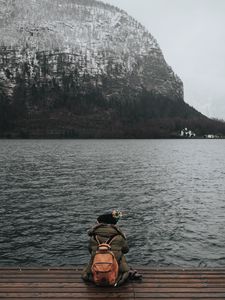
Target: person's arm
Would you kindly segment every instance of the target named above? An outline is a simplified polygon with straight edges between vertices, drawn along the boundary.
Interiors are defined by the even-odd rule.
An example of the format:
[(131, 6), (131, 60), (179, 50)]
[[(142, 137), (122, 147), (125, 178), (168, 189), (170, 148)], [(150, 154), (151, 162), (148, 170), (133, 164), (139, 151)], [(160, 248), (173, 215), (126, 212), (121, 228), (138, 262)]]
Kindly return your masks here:
[(123, 239), (123, 245), (121, 250), (123, 254), (124, 253), (125, 254), (129, 252), (129, 247), (126, 239)]
[(98, 244), (93, 236), (89, 239), (89, 243), (88, 248), (90, 254), (92, 254), (92, 251), (96, 251), (97, 249)]
[(88, 245), (88, 249), (90, 254), (92, 253), (92, 246), (91, 239), (90, 237)]

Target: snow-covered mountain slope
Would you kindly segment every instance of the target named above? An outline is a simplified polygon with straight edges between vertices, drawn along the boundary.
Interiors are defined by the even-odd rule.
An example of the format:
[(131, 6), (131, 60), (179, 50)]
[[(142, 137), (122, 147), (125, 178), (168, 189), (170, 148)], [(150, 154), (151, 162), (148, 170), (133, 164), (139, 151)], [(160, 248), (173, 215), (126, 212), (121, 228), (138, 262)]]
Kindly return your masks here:
[(161, 50), (154, 37), (139, 23), (125, 12), (117, 8), (96, 0), (0, 0), (0, 137), (114, 137), (167, 137), (174, 136), (174, 130), (180, 127), (188, 126), (186, 120), (193, 118), (202, 118), (201, 114), (186, 104), (183, 100), (183, 85), (180, 79), (166, 63)]
[(183, 101), (183, 86), (181, 81), (167, 64), (164, 59), (162, 52), (153, 36), (139, 23), (122, 10), (95, 0), (0, 0), (0, 81), (8, 95), (13, 95), (18, 82), (18, 78), (25, 80), (27, 88), (33, 85), (37, 86), (49, 84), (53, 81), (59, 86), (63, 86), (63, 78), (70, 77), (74, 85), (85, 88), (98, 86), (106, 99), (116, 98), (123, 102), (121, 95), (132, 89), (132, 97), (139, 94), (143, 89), (156, 94), (164, 95), (175, 101)]

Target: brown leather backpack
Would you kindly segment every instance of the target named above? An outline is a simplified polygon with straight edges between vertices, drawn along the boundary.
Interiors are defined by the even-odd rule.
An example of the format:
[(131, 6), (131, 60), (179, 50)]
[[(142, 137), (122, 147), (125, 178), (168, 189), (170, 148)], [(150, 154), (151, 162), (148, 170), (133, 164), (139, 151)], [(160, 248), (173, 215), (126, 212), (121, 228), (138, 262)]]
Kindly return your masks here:
[(104, 243), (100, 243), (96, 235), (95, 238), (98, 243), (97, 251), (96, 252), (93, 261), (91, 269), (93, 277), (93, 280), (96, 285), (103, 286), (112, 286), (116, 285), (118, 277), (119, 272), (119, 268), (118, 263), (113, 252), (111, 250), (111, 246), (110, 246), (112, 242), (115, 237), (109, 239)]

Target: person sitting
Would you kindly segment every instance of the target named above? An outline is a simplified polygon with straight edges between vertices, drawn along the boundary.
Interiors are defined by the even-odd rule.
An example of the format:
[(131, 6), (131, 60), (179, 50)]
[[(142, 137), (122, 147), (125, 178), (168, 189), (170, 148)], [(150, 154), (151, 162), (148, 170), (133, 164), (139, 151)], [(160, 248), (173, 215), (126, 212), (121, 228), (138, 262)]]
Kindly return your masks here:
[(116, 225), (122, 214), (120, 211), (114, 210), (112, 212), (101, 215), (97, 218), (97, 224), (87, 232), (90, 237), (89, 244), (88, 248), (91, 255), (89, 263), (84, 269), (82, 273), (82, 277), (84, 281), (90, 281), (94, 282), (92, 267), (94, 258), (98, 249), (98, 246), (102, 244), (109, 243), (114, 256), (118, 264), (118, 276), (116, 281), (115, 286), (120, 285), (125, 282), (128, 278), (133, 279), (138, 279), (142, 276), (135, 271), (131, 271), (128, 265), (124, 254), (128, 253), (129, 249), (126, 237), (119, 227)]

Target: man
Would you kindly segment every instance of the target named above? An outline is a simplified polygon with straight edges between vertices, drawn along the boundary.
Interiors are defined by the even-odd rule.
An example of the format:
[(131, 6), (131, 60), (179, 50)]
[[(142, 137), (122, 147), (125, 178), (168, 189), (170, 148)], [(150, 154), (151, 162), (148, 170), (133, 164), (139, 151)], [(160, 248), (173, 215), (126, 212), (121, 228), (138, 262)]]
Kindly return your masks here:
[(119, 211), (113, 210), (112, 213), (109, 213), (101, 215), (97, 218), (97, 224), (87, 233), (90, 237), (89, 244), (89, 250), (91, 257), (89, 264), (84, 268), (82, 275), (83, 280), (88, 281), (92, 281), (92, 275), (91, 268), (94, 257), (99, 243), (104, 243), (110, 239), (111, 241), (110, 246), (111, 244), (111, 249), (114, 254), (119, 266), (119, 274), (118, 279), (116, 285), (120, 285), (128, 279), (129, 276), (132, 279), (138, 279), (141, 275), (130, 271), (130, 269), (126, 261), (124, 254), (128, 253), (129, 249), (126, 238), (120, 228), (116, 225), (119, 219), (123, 214)]

